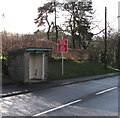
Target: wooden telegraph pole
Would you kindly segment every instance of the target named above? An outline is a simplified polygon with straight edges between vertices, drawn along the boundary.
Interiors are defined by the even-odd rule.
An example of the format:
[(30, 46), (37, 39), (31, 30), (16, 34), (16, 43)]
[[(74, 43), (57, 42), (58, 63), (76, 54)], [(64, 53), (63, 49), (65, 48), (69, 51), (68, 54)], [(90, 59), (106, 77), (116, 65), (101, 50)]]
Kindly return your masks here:
[(105, 34), (104, 47), (104, 67), (106, 70), (107, 66), (107, 7), (105, 7)]
[(118, 40), (117, 53), (117, 68), (120, 69), (120, 0), (118, 3)]

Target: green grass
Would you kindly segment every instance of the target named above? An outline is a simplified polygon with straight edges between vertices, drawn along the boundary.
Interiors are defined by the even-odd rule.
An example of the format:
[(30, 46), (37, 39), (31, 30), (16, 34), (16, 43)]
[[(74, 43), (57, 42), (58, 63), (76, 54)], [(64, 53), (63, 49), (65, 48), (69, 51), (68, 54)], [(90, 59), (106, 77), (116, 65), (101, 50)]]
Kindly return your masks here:
[(50, 63), (49, 62), (48, 71), (48, 78), (52, 80), (63, 79), (78, 77), (82, 77), (96, 75), (109, 73), (116, 72), (120, 71), (110, 67), (106, 67), (108, 68), (105, 70), (103, 64), (99, 63), (100, 62), (86, 60), (84, 61), (80, 61), (68, 60), (64, 61), (64, 74), (62, 77), (61, 70), (61, 62), (59, 59), (58, 61), (54, 61)]

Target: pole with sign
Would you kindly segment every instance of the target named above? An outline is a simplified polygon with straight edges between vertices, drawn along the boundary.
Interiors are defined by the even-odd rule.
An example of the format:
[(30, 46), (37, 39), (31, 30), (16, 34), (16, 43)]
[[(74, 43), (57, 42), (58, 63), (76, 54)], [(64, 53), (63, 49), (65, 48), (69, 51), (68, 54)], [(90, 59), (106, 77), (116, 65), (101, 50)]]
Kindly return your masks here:
[(68, 52), (68, 39), (58, 39), (58, 40), (57, 44), (58, 42), (57, 46), (57, 50), (60, 54), (61, 52), (62, 60), (62, 75), (64, 75), (64, 53)]
[(64, 75), (64, 52), (61, 52), (62, 60), (62, 75)]

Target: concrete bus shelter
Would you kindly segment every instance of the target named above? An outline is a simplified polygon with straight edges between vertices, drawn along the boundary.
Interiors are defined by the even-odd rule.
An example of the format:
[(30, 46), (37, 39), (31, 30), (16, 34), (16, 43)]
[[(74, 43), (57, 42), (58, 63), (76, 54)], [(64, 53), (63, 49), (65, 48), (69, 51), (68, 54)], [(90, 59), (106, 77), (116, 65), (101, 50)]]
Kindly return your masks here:
[(48, 72), (48, 57), (47, 55), (51, 52), (51, 48), (26, 48), (24, 49), (20, 49), (13, 51), (8, 52), (8, 68), (10, 76), (10, 77), (16, 81), (22, 82), (25, 83), (34, 83), (47, 80)]

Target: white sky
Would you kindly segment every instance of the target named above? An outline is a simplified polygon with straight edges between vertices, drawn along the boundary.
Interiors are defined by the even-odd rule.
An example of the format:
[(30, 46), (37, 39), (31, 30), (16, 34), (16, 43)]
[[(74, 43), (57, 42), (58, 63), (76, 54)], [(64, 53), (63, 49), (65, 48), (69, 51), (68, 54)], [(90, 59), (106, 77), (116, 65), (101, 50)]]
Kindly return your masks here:
[[(37, 8), (43, 5), (43, 2), (47, 1), (45, 0), (0, 0), (0, 31), (2, 31), (4, 29), (8, 31), (8, 32), (19, 33), (32, 33), (37, 30), (37, 26), (34, 24), (34, 20), (37, 16)], [(104, 10), (105, 6), (107, 6), (108, 16), (108, 21), (117, 31), (118, 25), (118, 17), (117, 19), (118, 13), (118, 1), (120, 1), (120, 0), (92, 0), (93, 2), (93, 7), (96, 11), (96, 19), (100, 21), (101, 21), (100, 26), (101, 29), (104, 28)], [(5, 18), (2, 18), (2, 14), (4, 13), (5, 14)]]

